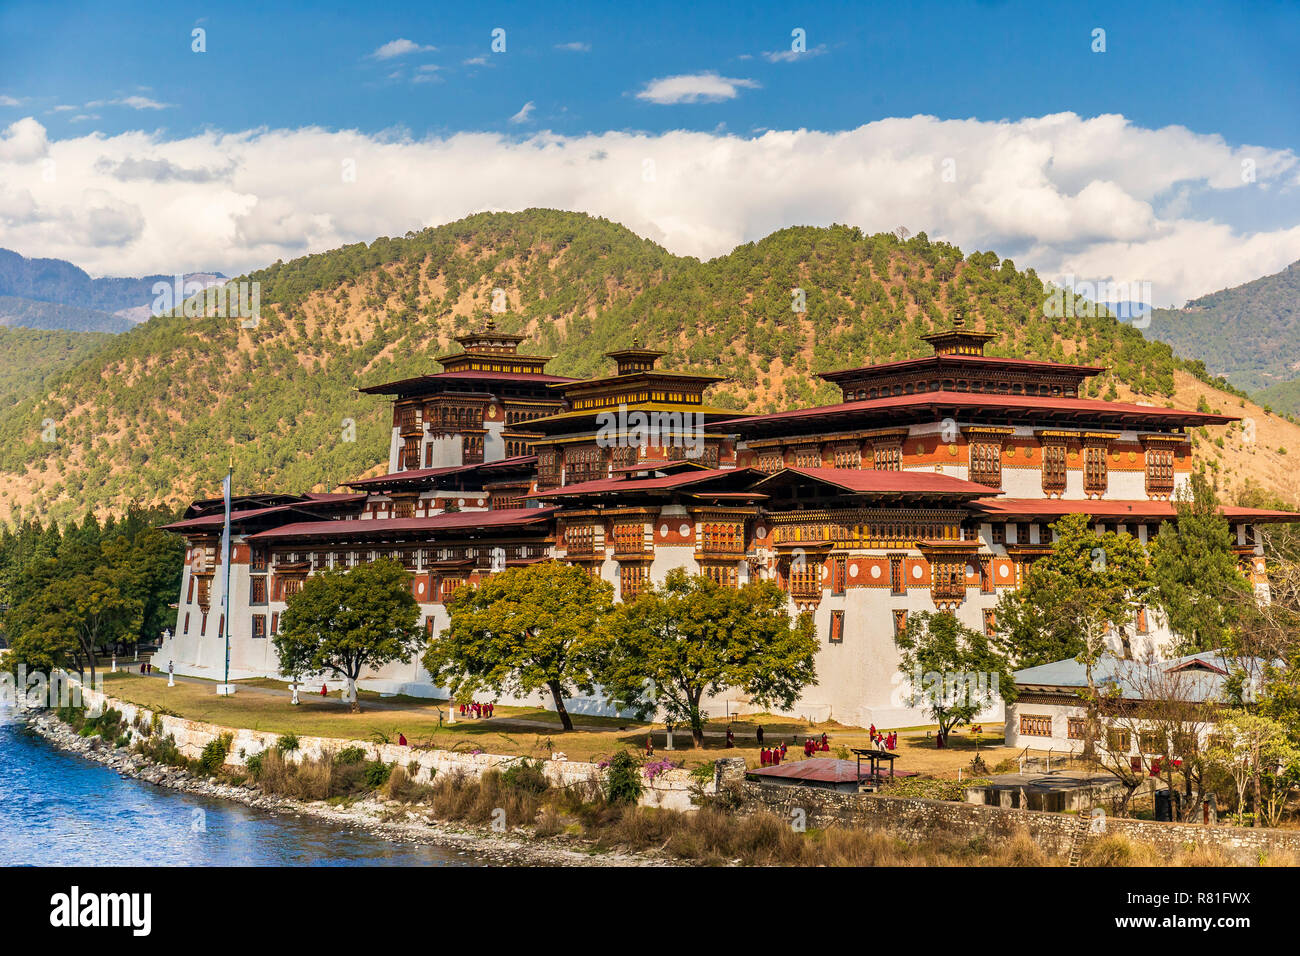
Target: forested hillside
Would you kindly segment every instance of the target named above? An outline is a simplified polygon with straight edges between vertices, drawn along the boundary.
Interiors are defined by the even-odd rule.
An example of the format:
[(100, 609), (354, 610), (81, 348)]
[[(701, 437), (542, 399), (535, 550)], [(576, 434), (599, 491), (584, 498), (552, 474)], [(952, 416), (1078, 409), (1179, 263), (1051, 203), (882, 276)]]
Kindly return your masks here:
[[(971, 254), (919, 235), (905, 242), (844, 227), (786, 229), (706, 263), (679, 257), (607, 220), (550, 210), (480, 215), (451, 224), (274, 265), (247, 277), (262, 283), (262, 318), (256, 328), (242, 328), (238, 319), (157, 317), (117, 337), (50, 383), (47, 391), (0, 413), (0, 519), (19, 509), (58, 517), (130, 502), (171, 505), (216, 490), (228, 457), (234, 457), (237, 491), (324, 489), (361, 474), (387, 457), (388, 403), (353, 390), (359, 385), (436, 370), (434, 358), (452, 348), (451, 336), (482, 321), (500, 289), (509, 307), (497, 324), (532, 336), (524, 350), (556, 355), (551, 371), (577, 376), (610, 371), (601, 353), (636, 339), (669, 352), (665, 366), (724, 374), (733, 380), (714, 389), (713, 401), (743, 410), (763, 410), (837, 400), (838, 391), (814, 378), (815, 371), (928, 354), (921, 336), (963, 304), (971, 321), (999, 333), (989, 352), (1107, 365), (1112, 369), (1089, 386), (1099, 396), (1131, 395), (1162, 405), (1175, 393), (1175, 373), (1192, 381), (1205, 372), (1112, 318), (1044, 319), (1042, 282), (991, 252)], [(56, 441), (41, 441), (41, 421), (56, 422)], [(807, 311), (792, 311), (795, 288), (804, 290)]]
[(0, 409), (13, 405), (21, 399), (41, 393), (47, 380), (77, 364), (110, 339), (109, 334), (0, 327)]
[(1300, 367), (1300, 261), (1281, 272), (1190, 301), (1182, 310), (1154, 309), (1147, 337), (1171, 344), (1180, 355), (1201, 360), (1215, 375), (1219, 375), (1278, 409), (1300, 414)]

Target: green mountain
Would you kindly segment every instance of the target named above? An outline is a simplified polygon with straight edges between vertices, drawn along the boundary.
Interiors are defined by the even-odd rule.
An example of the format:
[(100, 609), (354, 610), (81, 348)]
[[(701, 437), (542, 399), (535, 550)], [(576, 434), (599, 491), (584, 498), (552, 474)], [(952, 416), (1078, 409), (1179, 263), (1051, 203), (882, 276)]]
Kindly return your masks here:
[(1150, 327), (1144, 331), (1148, 338), (1169, 343), (1181, 355), (1201, 360), (1213, 374), (1222, 376), (1238, 388), (1257, 394), (1258, 399), (1276, 408), (1300, 414), (1300, 388), (1293, 383), (1300, 379), (1300, 261), (1277, 273), (1193, 300), (1180, 310), (1157, 309), (1152, 312)]
[[(1187, 363), (1111, 317), (1044, 319), (1044, 287), (1038, 277), (989, 251), (970, 255), (920, 234), (905, 242), (843, 226), (787, 228), (708, 262), (676, 256), (606, 219), (538, 208), (515, 214), (481, 214), (443, 226), (273, 265), (246, 278), (261, 283), (262, 315), (256, 328), (244, 328), (238, 319), (159, 316), (109, 340), (84, 360), (56, 375), (41, 393), (0, 412), (0, 516), (37, 511), (60, 517), (137, 500), (143, 505), (174, 503), (214, 491), (233, 456), (237, 490), (333, 487), (387, 458), (388, 403), (356, 392), (354, 387), (435, 370), (434, 357), (451, 349), (451, 336), (481, 322), (496, 296), (504, 295), (509, 311), (496, 316), (499, 326), (529, 334), (529, 351), (555, 355), (551, 370), (577, 376), (609, 371), (602, 353), (636, 339), (669, 352), (665, 365), (729, 376), (710, 399), (745, 411), (836, 401), (839, 391), (813, 377), (814, 372), (930, 353), (921, 337), (960, 303), (973, 321), (998, 334), (990, 352), (1111, 366), (1089, 386), (1093, 394), (1115, 397), (1119, 386), (1163, 404), (1174, 391), (1174, 373)], [(57, 441), (41, 441), (41, 421), (55, 421)], [(802, 288), (806, 311), (792, 310)]]
[(99, 333), (0, 327), (0, 408), (12, 406), (25, 398), (42, 393), (48, 380), (76, 365), (111, 338), (108, 334)]
[(13, 296), (0, 296), (0, 327), (21, 327), (31, 329), (115, 333), (124, 331), (132, 327), (133, 323), (126, 318), (82, 306), (36, 300)]

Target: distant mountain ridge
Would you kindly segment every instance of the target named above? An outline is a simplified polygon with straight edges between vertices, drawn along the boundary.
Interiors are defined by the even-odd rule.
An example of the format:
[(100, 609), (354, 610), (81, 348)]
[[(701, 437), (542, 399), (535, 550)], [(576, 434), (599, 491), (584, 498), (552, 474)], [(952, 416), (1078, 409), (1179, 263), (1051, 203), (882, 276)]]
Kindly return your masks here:
[[(1300, 428), (1215, 388), (1200, 368), (1109, 315), (1045, 318), (1043, 281), (992, 252), (971, 252), (917, 234), (906, 241), (845, 226), (786, 228), (707, 262), (678, 256), (608, 220), (556, 210), (532, 209), (517, 213), (485, 213), (397, 238), (382, 238), (271, 265), (245, 277), (261, 284), (261, 321), (251, 328), (229, 318), (158, 316), (108, 340), (82, 360), (63, 365), (13, 407), (0, 407), (0, 520), (33, 513), (57, 519), (139, 503), (175, 504), (215, 493), (232, 457), (237, 489), (323, 491), (375, 468), (387, 455), (392, 413), (385, 402), (357, 392), (356, 386), (437, 371), (436, 357), (455, 347), (452, 337), (480, 324), (503, 292), (508, 311), (495, 317), (500, 328), (528, 336), (523, 351), (554, 356), (549, 371), (578, 378), (609, 373), (607, 351), (639, 341), (667, 352), (664, 367), (726, 376), (709, 394), (717, 406), (760, 412), (840, 401), (840, 391), (817, 372), (931, 354), (923, 335), (948, 324), (954, 306), (994, 336), (988, 354), (1107, 366), (1085, 389), (1091, 397), (1219, 408), (1256, 420), (1258, 441), (1245, 449), (1237, 432), (1201, 430), (1193, 438), (1197, 456), (1236, 485), (1250, 479), (1289, 501), (1300, 501), (1300, 481), (1280, 447), (1300, 448)], [(43, 438), (41, 423), (55, 423), (55, 441)]]
[(1235, 386), (1258, 395), (1264, 401), (1274, 400), (1277, 408), (1300, 414), (1300, 388), (1291, 383), (1300, 382), (1300, 261), (1280, 272), (1192, 300), (1180, 309), (1153, 309), (1146, 337), (1171, 344), (1181, 356), (1202, 360), (1211, 374), (1222, 376)]
[[(122, 332), (149, 318), (156, 295), (153, 290), (157, 282), (173, 283), (175, 277), (161, 274), (137, 278), (123, 277), (92, 278), (83, 269), (65, 260), (46, 258), (28, 258), (12, 250), (0, 249), (0, 325), (48, 330)], [(206, 286), (228, 280), (221, 273), (190, 273), (185, 275), (185, 282), (196, 281)]]

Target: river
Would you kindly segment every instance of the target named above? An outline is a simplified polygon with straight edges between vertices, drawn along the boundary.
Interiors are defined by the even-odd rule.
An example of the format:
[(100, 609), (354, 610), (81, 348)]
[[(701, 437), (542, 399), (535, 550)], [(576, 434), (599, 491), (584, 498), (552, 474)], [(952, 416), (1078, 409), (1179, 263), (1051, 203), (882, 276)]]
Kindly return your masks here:
[(477, 865), (475, 856), (437, 847), (393, 843), (360, 832), (337, 828), (315, 821), (275, 815), (238, 804), (170, 790), (123, 777), (111, 769), (57, 749), (24, 727), (10, 710), (0, 704), (0, 865), (137, 866), (216, 866)]

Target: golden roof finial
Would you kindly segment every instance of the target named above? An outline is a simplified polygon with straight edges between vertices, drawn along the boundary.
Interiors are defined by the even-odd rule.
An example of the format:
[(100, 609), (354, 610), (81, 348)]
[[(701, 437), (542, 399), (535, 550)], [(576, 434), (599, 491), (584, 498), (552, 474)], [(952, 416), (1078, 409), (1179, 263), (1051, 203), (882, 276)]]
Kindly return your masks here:
[(963, 328), (965, 324), (965, 308), (962, 306), (956, 306), (953, 311), (953, 322), (955, 328)]

